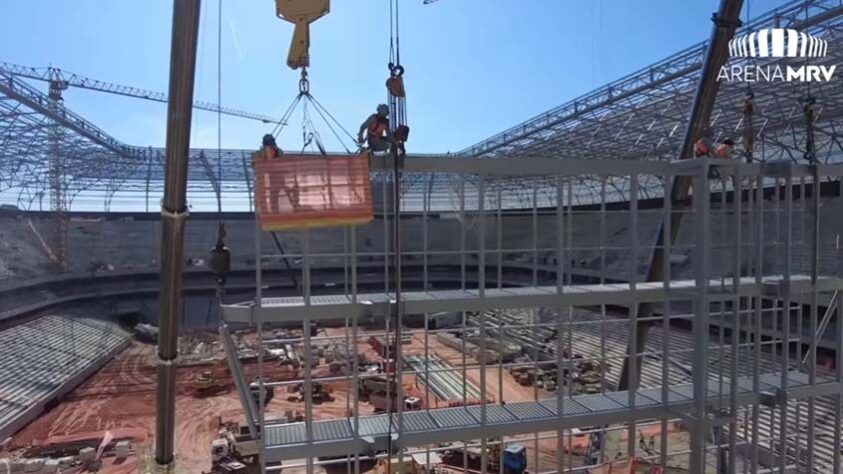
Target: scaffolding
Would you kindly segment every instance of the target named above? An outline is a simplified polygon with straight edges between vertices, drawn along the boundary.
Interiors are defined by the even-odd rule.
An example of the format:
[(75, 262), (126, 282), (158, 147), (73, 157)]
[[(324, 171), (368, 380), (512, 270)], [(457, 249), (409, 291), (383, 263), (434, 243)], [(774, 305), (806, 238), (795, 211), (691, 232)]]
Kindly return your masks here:
[[(827, 472), (839, 466), (843, 325), (828, 325), (841, 288), (840, 255), (821, 216), (825, 202), (814, 182), (840, 179), (843, 166), (747, 163), (707, 159), (673, 162), (615, 160), (471, 159), (414, 158), (405, 161), (401, 186), (402, 251), (398, 262), (406, 274), (399, 302), (390, 288), (391, 252), (390, 204), (383, 198), (365, 235), (384, 232), (380, 247), (358, 240), (359, 227), (323, 231), (341, 233), (347, 245), (344, 253), (326, 253), (319, 247), (325, 236), (308, 230), (284, 238), (301, 239), (301, 252), (286, 257), (300, 260), (301, 295), (290, 296), (262, 283), (264, 275), (280, 271), (269, 263), (278, 259), (256, 239), (256, 299), (222, 306), (224, 340), (251, 432), (261, 439), (261, 463), (306, 467), (309, 473), (320, 466), (339, 463), (359, 473), (361, 461), (432, 453), (462, 453), (463, 468), (471, 468), (469, 452), (479, 447), (480, 471), (487, 472), (492, 445), (526, 445), (530, 472), (598, 472), (617, 457), (664, 468), (682, 466), (693, 472)], [(303, 387), (303, 420), (266, 421), (276, 402), (254, 401), (230, 335), (232, 330), (256, 329), (260, 353), (280, 343), (297, 348), (303, 362), (295, 376), (272, 378), (263, 357), (258, 355), (258, 390)], [(627, 357), (624, 347), (634, 341), (641, 303), (651, 304), (654, 333), (643, 352), (638, 390), (617, 391), (618, 372)], [(689, 207), (672, 207), (671, 198), (643, 199), (636, 184), (652, 177), (669, 186), (676, 178), (693, 181)], [(644, 279), (661, 220), (681, 215), (685, 224), (675, 240), (664, 230), (664, 278), (652, 283)], [(373, 413), (372, 401), (361, 400), (358, 388), (365, 380), (385, 377), (395, 379), (393, 412)], [(432, 373), (453, 373), (466, 382), (447, 386), (462, 394), (460, 406), (436, 404), (428, 383)], [(359, 356), (375, 337), (394, 338), (394, 360), (373, 373)], [(316, 384), (334, 387), (346, 406), (345, 416), (326, 417), (311, 390)], [(585, 174), (603, 183), (598, 201), (589, 207), (574, 204), (574, 184)], [(319, 261), (343, 261), (345, 278), (334, 284), (311, 281), (310, 270)], [(507, 378), (521, 371), (532, 373), (532, 399), (512, 399)], [(462, 346), (446, 363), (421, 363), (438, 358), (436, 340), (443, 333)], [(610, 202), (605, 183), (615, 177), (632, 183), (628, 202)], [(383, 158), (372, 163), (381, 196), (389, 196), (391, 162)], [(326, 372), (318, 363), (326, 344), (334, 349), (337, 371)], [(430, 235), (430, 222), (447, 220), (453, 226), (447, 236)], [(441, 261), (459, 262), (459, 273), (445, 276), (434, 269)], [(521, 349), (515, 360), (506, 360), (496, 349), (517, 344)], [(442, 312), (459, 315), (443, 328), (433, 322)], [(586, 362), (600, 368), (586, 391)], [(452, 183), (447, 189), (425, 186), (433, 177)], [(532, 206), (524, 210), (518, 195), (530, 189)], [(421, 410), (402, 403), (412, 395), (423, 399)], [(409, 344), (394, 336), (397, 325)], [(373, 279), (369, 268), (384, 265)], [(587, 453), (576, 450), (589, 439)], [(282, 327), (287, 335), (280, 339), (274, 334)]]

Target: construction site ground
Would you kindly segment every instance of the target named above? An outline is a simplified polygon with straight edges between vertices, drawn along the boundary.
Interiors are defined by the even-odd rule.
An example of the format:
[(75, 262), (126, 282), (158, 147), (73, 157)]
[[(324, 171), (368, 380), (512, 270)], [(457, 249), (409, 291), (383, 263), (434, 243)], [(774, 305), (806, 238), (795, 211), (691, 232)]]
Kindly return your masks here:
[[(156, 402), (156, 345), (134, 340), (128, 348), (54, 407), (15, 435), (0, 457), (36, 453), (44, 447), (88, 440), (95, 446), (107, 430), (116, 437), (132, 439), (132, 456), (121, 462), (105, 456), (100, 472), (104, 474), (137, 473), (139, 464), (151, 462)], [(210, 471), (210, 443), (218, 434), (220, 423), (243, 421), (242, 406), (223, 357), (216, 353), (207, 358), (181, 357), (177, 376), (176, 445), (178, 471), (194, 473)], [(487, 394), (490, 401), (498, 402), (502, 395), (505, 402), (526, 401), (557, 396), (552, 392), (520, 385), (505, 368), (500, 372), (496, 363), (489, 363), (486, 374)], [(314, 403), (313, 418), (317, 420), (348, 417), (354, 405), (352, 384), (345, 381), (325, 384), (331, 393), (330, 399)], [(557, 439), (536, 439), (528, 435), (518, 442), (528, 449), (528, 470), (535, 472), (550, 470), (557, 464)], [(265, 412), (279, 417), (289, 412), (305, 412), (300, 393), (291, 393), (279, 386)], [(428, 353), (459, 369), (463, 363), (463, 354), (431, 337), (427, 341)], [(263, 375), (270, 381), (298, 380), (303, 377), (302, 371), (267, 360), (263, 365)], [(563, 463), (575, 466), (581, 465), (586, 439), (565, 437)], [(216, 383), (224, 386), (221, 393), (201, 398), (195, 396), (199, 374), (211, 371)], [(361, 328), (357, 350), (369, 361), (378, 361), (378, 353), (367, 341), (367, 333), (379, 330)], [(414, 335), (402, 348), (403, 354), (423, 356), (425, 343), (423, 336)], [(625, 451), (625, 431), (612, 434), (606, 441), (606, 453)], [(215, 332), (192, 335), (186, 347), (214, 347)], [(405, 392), (425, 398), (425, 389), (412, 375), (404, 377)], [(259, 372), (255, 360), (243, 364), (247, 379), (254, 380)], [(332, 376), (327, 363), (322, 362), (312, 371), (313, 377)], [(465, 374), (468, 381), (480, 387), (480, 369), (468, 369)], [(320, 335), (345, 336), (344, 328), (320, 328)], [(360, 416), (376, 412), (370, 403), (360, 402)], [(254, 347), (257, 338), (252, 334), (245, 334), (240, 336), (246, 345)], [(332, 472), (347, 471), (343, 462), (321, 470)], [(431, 407), (448, 402), (430, 398)], [(373, 463), (362, 463), (362, 471), (373, 469)], [(472, 357), (466, 356), (468, 366), (478, 364)], [(305, 471), (298, 468), (287, 468), (287, 472)]]
[[(0, 457), (36, 452), (40, 447), (70, 440), (91, 439), (95, 447), (107, 429), (117, 436), (125, 434), (132, 439), (133, 454), (123, 462), (115, 463), (113, 458), (105, 458), (100, 472), (104, 474), (136, 473), (139, 463), (148, 461), (145, 457), (151, 456), (155, 421), (156, 346), (134, 340), (128, 348), (49, 411), (12, 437), (11, 441)], [(197, 375), (210, 370), (220, 372), (220, 362), (203, 363), (197, 362), (179, 367), (177, 379), (176, 432), (176, 453), (179, 472), (199, 473), (210, 470), (210, 443), (217, 435), (220, 422), (237, 422), (242, 420), (242, 407), (231, 377), (219, 378), (226, 386), (227, 392), (203, 398), (194, 397)], [(318, 418), (342, 417), (345, 413), (345, 386), (338, 383), (333, 389), (335, 401), (320, 404), (314, 414)], [(283, 380), (297, 377), (296, 372), (267, 361), (263, 372), (273, 380)], [(282, 412), (287, 409), (302, 409), (302, 404), (288, 401), (284, 392), (269, 404), (269, 411)], [(257, 374), (257, 363), (243, 363), (247, 378), (254, 378)]]

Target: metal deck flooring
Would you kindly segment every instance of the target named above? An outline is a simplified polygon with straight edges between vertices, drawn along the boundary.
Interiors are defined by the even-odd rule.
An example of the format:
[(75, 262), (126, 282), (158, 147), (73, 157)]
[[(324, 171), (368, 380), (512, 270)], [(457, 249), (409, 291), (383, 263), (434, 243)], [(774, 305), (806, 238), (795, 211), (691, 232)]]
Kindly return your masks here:
[[(387, 439), (391, 432), (396, 448), (489, 437), (625, 422), (632, 419), (640, 420), (659, 417), (670, 412), (672, 417), (691, 408), (694, 401), (692, 384), (670, 386), (667, 405), (662, 403), (662, 387), (636, 391), (634, 405), (630, 405), (630, 393), (625, 391), (565, 397), (561, 401), (563, 416), (558, 417), (560, 400), (553, 398), (530, 402), (516, 402), (503, 405), (487, 405), (484, 424), (481, 406), (433, 409), (403, 413), (400, 420), (397, 414), (384, 414), (312, 422), (312, 441), (308, 442), (306, 423), (276, 424), (266, 426), (265, 453), (269, 462), (308, 456), (323, 457), (346, 455), (351, 452), (372, 453), (386, 449)], [(792, 371), (788, 375), (786, 397), (795, 399), (841, 393), (841, 384), (831, 379), (818, 376), (814, 385), (810, 385), (807, 373)], [(781, 391), (781, 373), (761, 374), (758, 392), (754, 392), (752, 378), (737, 379), (737, 398), (741, 405), (768, 400)], [(708, 387), (707, 405), (716, 406), (720, 397), (728, 405), (729, 383), (724, 383), (721, 391), (718, 381), (710, 381)], [(390, 415), (393, 427), (390, 431)]]
[[(665, 289), (662, 282), (641, 282), (633, 286), (627, 283), (613, 284), (567, 285), (559, 292), (556, 286), (547, 286), (494, 289), (489, 287), (481, 298), (477, 290), (451, 290), (402, 293), (402, 303), (405, 314), (433, 313), (443, 311), (480, 311), (511, 308), (577, 306), (589, 305), (597, 301), (607, 304), (624, 305), (669, 300), (690, 301), (695, 297), (696, 285), (694, 280), (674, 280), (669, 290)], [(222, 318), (229, 323), (287, 322), (300, 321), (306, 318), (313, 320), (390, 314), (395, 295), (387, 293), (358, 294), (355, 302), (351, 295), (338, 294), (312, 296), (307, 304), (303, 297), (262, 297), (260, 309), (252, 301), (222, 306)], [(754, 277), (741, 277), (738, 292), (741, 296), (757, 296), (775, 297), (784, 281), (781, 276), (767, 276), (758, 285)], [(731, 280), (718, 280), (709, 282), (709, 301), (735, 298)], [(789, 286), (791, 294), (811, 291), (810, 277), (804, 275), (791, 275)], [(839, 278), (825, 277), (817, 281), (817, 291), (831, 291), (843, 287), (843, 283)]]

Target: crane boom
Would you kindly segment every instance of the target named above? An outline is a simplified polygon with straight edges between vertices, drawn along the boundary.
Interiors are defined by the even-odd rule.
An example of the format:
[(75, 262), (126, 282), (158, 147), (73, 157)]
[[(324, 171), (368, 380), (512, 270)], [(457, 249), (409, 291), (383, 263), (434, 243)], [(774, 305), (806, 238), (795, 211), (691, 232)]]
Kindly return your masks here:
[[(20, 77), (47, 82), (54, 84), (62, 89), (73, 87), (165, 103), (169, 101), (165, 93), (101, 81), (53, 67), (38, 68), (0, 62), (0, 72)], [(278, 123), (280, 118), (273, 117), (236, 109), (224, 107), (212, 103), (201, 101), (193, 101), (194, 108), (252, 120), (260, 121), (264, 123)]]

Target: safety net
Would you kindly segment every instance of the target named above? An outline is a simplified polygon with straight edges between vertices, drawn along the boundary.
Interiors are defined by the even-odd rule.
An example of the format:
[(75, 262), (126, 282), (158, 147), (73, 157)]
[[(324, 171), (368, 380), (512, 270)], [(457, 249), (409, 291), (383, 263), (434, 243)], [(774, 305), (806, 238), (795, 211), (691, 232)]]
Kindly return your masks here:
[(364, 153), (356, 155), (283, 155), (275, 159), (258, 159), (254, 161), (255, 191), (256, 208), (261, 226), (264, 231), (275, 231), (365, 224), (372, 220), (373, 216), (368, 154)]

